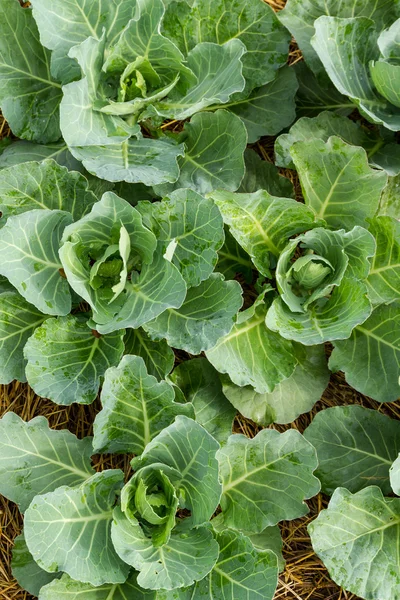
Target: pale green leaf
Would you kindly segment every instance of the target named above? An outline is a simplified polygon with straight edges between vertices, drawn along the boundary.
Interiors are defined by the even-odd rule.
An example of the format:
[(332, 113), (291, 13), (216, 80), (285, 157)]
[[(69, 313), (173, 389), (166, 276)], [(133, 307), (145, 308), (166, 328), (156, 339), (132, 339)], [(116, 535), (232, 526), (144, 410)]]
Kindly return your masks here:
[(324, 224), (322, 220), (316, 219), (314, 211), (303, 204), (292, 199), (278, 198), (270, 195), (267, 191), (260, 190), (251, 194), (242, 194), (219, 191), (215, 192), (211, 195), (231, 233), (237, 241), (250, 256), (256, 268), (264, 275), (270, 275), (271, 257), (278, 257), (286, 245), (290, 237)]
[(35, 497), (26, 512), (24, 521), (26, 542), (29, 550), (37, 563), (48, 572), (64, 571), (73, 579), (99, 586), (105, 583), (123, 583), (127, 579), (129, 568), (117, 555), (112, 545), (110, 533), (114, 506), (120, 489), (123, 483), (123, 473), (119, 470), (107, 470), (92, 476), (78, 487), (60, 487), (53, 492)]
[(218, 341), (217, 345), (206, 353), (207, 358), (220, 373), (226, 373), (236, 385), (241, 386), (251, 385), (257, 392), (262, 394), (272, 392), (277, 384), (292, 375), (298, 360), (294, 355), (292, 343), (284, 339), (278, 334), (266, 327), (265, 320), (268, 306), (264, 300), (263, 293), (250, 308), (239, 313), (236, 323), (230, 333)]
[(371, 268), (367, 279), (368, 293), (369, 297), (373, 304), (387, 303), (400, 298), (400, 222), (392, 217), (384, 216), (379, 216), (370, 220), (369, 230), (374, 235), (377, 245), (376, 252), (371, 262)]
[(96, 416), (94, 423), (94, 433), (93, 446), (96, 453), (112, 453), (119, 452), (141, 454), (149, 442), (174, 421), (176, 415), (184, 414), (190, 417), (194, 416), (193, 407), (189, 404), (182, 404), (174, 401), (175, 396), (173, 388), (166, 381), (158, 382), (154, 376), (148, 374), (143, 359), (137, 356), (125, 355), (118, 367), (110, 368), (106, 371), (100, 398), (102, 405), (102, 409)]
[(72, 217), (69, 213), (58, 210), (36, 209), (9, 218), (6, 224), (0, 231), (0, 253), (3, 257), (0, 267), (0, 274), (6, 276), (19, 293), (42, 312), (52, 315), (67, 315), (71, 309), (71, 298), (68, 284), (65, 278), (61, 276), (60, 271), (62, 265), (58, 255), (61, 237), (66, 226), (71, 223)]
[(309, 66), (317, 73), (324, 69), (310, 42), (315, 32), (314, 24), (315, 20), (324, 15), (343, 18), (358, 17), (367, 17), (374, 20), (381, 29), (393, 22), (397, 16), (395, 11), (394, 4), (392, 0), (358, 0), (345, 0), (338, 2), (334, 0), (315, 1), (311, 0), (288, 0), (284, 9), (279, 13), (279, 17), (282, 22), (289, 30), (295, 38)]
[[(218, 209), (212, 200), (204, 198), (190, 189), (183, 189), (174, 191), (160, 202), (151, 203), (139, 203), (138, 210), (142, 213), (145, 224), (152, 230), (158, 241), (162, 241), (164, 251), (172, 242), (174, 246), (171, 261), (180, 271), (188, 287), (196, 286), (209, 277), (214, 269), (217, 261), (217, 253), (224, 241), (223, 221)], [(148, 212), (149, 222), (145, 219)]]
[(0, 490), (3, 495), (19, 505), (21, 511), (25, 511), (34, 497), (38, 494), (50, 492), (63, 485), (77, 486), (93, 475), (90, 460), (92, 453), (92, 438), (87, 437), (79, 441), (74, 435), (67, 430), (56, 431), (49, 428), (47, 418), (37, 417), (26, 423), (13, 412), (5, 414), (0, 421), (1, 434), (0, 439)]
[(72, 580), (67, 574), (63, 574), (61, 578), (43, 587), (40, 591), (39, 600), (125, 600), (129, 599), (140, 600), (158, 600), (154, 592), (142, 589), (137, 583), (137, 573), (133, 571), (124, 584), (106, 584), (96, 587), (90, 584)]
[[(129, 183), (143, 183), (149, 186), (176, 181), (179, 175), (179, 170), (176, 158), (183, 156), (183, 147), (172, 143), (168, 138), (157, 139), (145, 138), (137, 139), (133, 138), (117, 144), (110, 137), (110, 141), (107, 145), (101, 146), (96, 144), (77, 147), (70, 147), (72, 154), (81, 161), (87, 170), (98, 177), (113, 182), (125, 181)], [(84, 128), (78, 123), (71, 123), (72, 115), (63, 117), (70, 128)], [(72, 107), (72, 112), (76, 112), (76, 108)]]
[(329, 373), (323, 346), (304, 346), (300, 344), (294, 344), (293, 351), (298, 361), (293, 374), (276, 385), (275, 389), (269, 393), (259, 394), (250, 386), (239, 387), (235, 385), (227, 378), (223, 379), (223, 391), (227, 398), (242, 415), (263, 426), (273, 423), (291, 423), (302, 414), (311, 410), (316, 402), (320, 399), (329, 381)]
[(381, 60), (375, 62), (371, 61), (370, 66), (370, 70), (373, 83), (380, 94), (394, 106), (400, 108), (400, 69), (399, 65), (389, 63), (389, 62)]
[(295, 97), (298, 87), (297, 81), (294, 70), (288, 66), (278, 71), (274, 79), (270, 82), (254, 90), (249, 95), (248, 90), (234, 95), (225, 106), (242, 120), (246, 127), (249, 143), (255, 142), (262, 136), (271, 136), (277, 134), (294, 121), (296, 115), (295, 106)]
[(2, 0), (0, 11), (0, 105), (4, 116), (14, 133), (18, 137), (43, 143), (54, 142), (60, 138), (59, 115), (58, 106), (62, 96), (61, 85), (53, 80), (50, 71), (50, 53), (41, 45), (37, 28), (31, 9), (23, 9), (17, 0)]
[(291, 155), (291, 148), (295, 142), (301, 141), (310, 142), (313, 140), (321, 140), (326, 143), (331, 136), (340, 137), (344, 142), (357, 146), (362, 146), (367, 152), (368, 158), (374, 162), (378, 152), (385, 146), (385, 138), (381, 137), (378, 132), (372, 131), (349, 119), (336, 113), (329, 111), (323, 111), (318, 116), (311, 118), (303, 117), (294, 123), (289, 132), (279, 136), (275, 143), (275, 150), (276, 164), (281, 167), (294, 169), (295, 167)]
[(350, 277), (344, 277), (338, 287), (334, 287), (329, 299), (325, 298), (319, 298), (303, 313), (293, 313), (281, 298), (276, 298), (269, 309), (266, 319), (266, 325), (274, 331), (279, 331), (280, 335), (289, 340), (293, 340), (306, 345), (315, 345), (331, 340), (344, 340), (350, 336), (353, 329), (368, 318), (371, 313), (371, 305), (367, 297), (367, 289), (364, 283)]
[(30, 304), (21, 296), (15, 291), (6, 291), (0, 294), (0, 383), (7, 384), (14, 380), (26, 382), (25, 369), (26, 362), (24, 358), (23, 351), (25, 345), (28, 339), (39, 325), (40, 326), (47, 317)]
[(237, 192), (244, 193), (252, 193), (262, 189), (268, 191), (271, 195), (279, 197), (294, 198), (294, 190), (292, 182), (285, 177), (280, 175), (278, 170), (275, 165), (264, 160), (253, 150), (247, 148), (244, 155), (246, 169), (244, 177), (240, 186)]
[(400, 342), (399, 338), (400, 318), (400, 302), (393, 302), (392, 304), (379, 306), (366, 321), (356, 327), (349, 339), (335, 342), (329, 365), (332, 371), (344, 371), (348, 383), (362, 393), (380, 402), (389, 402), (397, 400), (400, 395), (399, 370), (400, 364)]
[(307, 142), (297, 142), (290, 148), (291, 155), (298, 171), (306, 204), (313, 208), (319, 217), (325, 219), (329, 226), (333, 228), (344, 227), (348, 230), (357, 225), (366, 226), (366, 218), (374, 216), (378, 208), (381, 194), (387, 182), (387, 177), (385, 173), (374, 170), (368, 166), (368, 159), (364, 149), (347, 144), (337, 137), (331, 137), (326, 143), (318, 139)]
[(297, 430), (289, 430), (282, 434), (273, 429), (264, 429), (257, 434), (255, 438), (249, 439), (241, 434), (232, 435), (225, 446), (217, 452), (223, 486), (221, 504), (225, 526), (260, 534), (268, 526), (272, 526), (283, 520), (290, 520), (303, 516), (309, 512), (305, 500), (317, 494), (320, 488), (320, 483), (313, 473), (318, 464), (315, 449)]
[(25, 539), (23, 533), (15, 537), (12, 552), (11, 568), (13, 577), (15, 578), (19, 586), (34, 596), (38, 596), (42, 587), (61, 576), (61, 573), (49, 573), (40, 568), (34, 560), (26, 545)]
[(159, 590), (171, 590), (190, 585), (195, 581), (203, 579), (210, 572), (218, 557), (219, 547), (208, 527), (200, 526), (194, 529), (174, 531), (167, 542), (159, 547), (154, 547), (150, 539), (146, 537), (139, 524), (133, 524), (122, 512), (118, 506), (114, 512), (114, 520), (112, 528), (112, 537), (113, 543), (120, 557), (140, 572), (136, 580), (140, 586), (146, 589)]
[(25, 162), (2, 171), (0, 182), (0, 209), (3, 223), (8, 217), (35, 209), (43, 209), (62, 210), (70, 213), (75, 221), (88, 212), (97, 199), (89, 187), (88, 182), (84, 176), (77, 172), (71, 172), (59, 165), (53, 160), (46, 159), (42, 162)]
[(235, 317), (242, 305), (242, 289), (239, 283), (235, 281), (225, 281), (221, 273), (215, 273), (196, 287), (190, 288), (182, 305), (177, 309), (169, 308), (161, 314), (153, 321), (146, 322), (145, 329), (153, 339), (165, 338), (170, 346), (176, 348), (184, 350), (192, 354), (199, 354), (214, 347), (219, 339), (229, 333), (235, 322)]
[(126, 20), (127, 25), (109, 54), (105, 66), (108, 71), (115, 71), (119, 74), (138, 57), (148, 60), (158, 75), (167, 78), (172, 70), (185, 70), (182, 64), (184, 58), (182, 54), (172, 41), (160, 33), (161, 24), (165, 10), (162, 0), (136, 0), (136, 14), (132, 20)]
[(222, 386), (217, 372), (205, 358), (195, 358), (181, 363), (174, 370), (170, 379), (179, 387), (187, 401), (193, 404), (195, 412), (195, 418), (221, 445), (225, 443), (232, 430), (233, 422), (236, 412), (235, 408), (230, 404), (222, 392)]
[(316, 448), (319, 464), (316, 474), (322, 485), (322, 492), (332, 494), (337, 487), (344, 487), (352, 492), (356, 492), (370, 485), (378, 485), (384, 494), (389, 494), (391, 490), (389, 479), (389, 468), (400, 450), (400, 426), (398, 422), (376, 411), (355, 405), (349, 406), (332, 407), (318, 413), (304, 432), (306, 439)]
[(242, 63), (241, 59), (246, 49), (242, 42), (237, 39), (232, 39), (223, 45), (206, 42), (196, 45), (188, 54), (186, 60), (186, 66), (191, 70), (195, 77), (193, 84), (188, 87), (182, 95), (176, 87), (168, 94), (168, 99), (163, 99), (153, 103), (154, 110), (160, 115), (166, 118), (183, 120), (211, 105), (227, 103), (234, 92), (241, 92), (245, 85), (245, 80), (242, 75)]
[(162, 430), (160, 434), (147, 445), (141, 456), (133, 459), (132, 464), (135, 471), (150, 465), (165, 465), (166, 472), (176, 491), (179, 501), (180, 508), (186, 508), (191, 511), (190, 524), (196, 526), (207, 522), (211, 517), (219, 503), (221, 492), (218, 471), (218, 463), (215, 457), (219, 444), (206, 430), (193, 420), (179, 414), (173, 424)]
[(219, 545), (220, 551), (218, 559), (214, 567), (206, 577), (195, 584), (188, 598), (195, 600), (200, 600), (206, 598), (211, 598), (218, 600), (272, 600), (277, 586), (278, 572), (277, 557), (271, 550), (261, 551), (256, 550), (248, 537), (236, 531), (227, 529), (215, 535)]
[(391, 487), (395, 494), (400, 495), (400, 459), (398, 456), (391, 466), (389, 471)]
[(400, 128), (400, 109), (391, 104), (384, 98), (377, 93), (373, 85), (369, 68), (370, 62), (379, 58), (379, 51), (377, 43), (377, 32), (374, 22), (370, 19), (365, 17), (351, 18), (339, 18), (321, 16), (315, 23), (315, 34), (312, 44), (332, 81), (338, 90), (356, 101), (359, 108), (366, 117), (376, 123), (382, 124), (389, 129), (396, 131)]
[(249, 0), (244, 4), (237, 0), (232, 1), (224, 0), (195, 0), (195, 2), (171, 2), (168, 7), (163, 22), (163, 32), (178, 45), (182, 52), (186, 55), (198, 42), (209, 42), (224, 44), (230, 40), (239, 39), (247, 47), (247, 52), (243, 58), (243, 74), (252, 87), (260, 86), (273, 79), (276, 71), (286, 63), (288, 51), (289, 37), (272, 10), (268, 5), (257, 0)]
[(171, 371), (173, 367), (175, 358), (174, 353), (165, 340), (153, 341), (142, 328), (128, 330), (124, 339), (125, 346), (125, 350), (124, 354), (129, 354), (139, 356), (144, 360), (148, 373), (160, 380), (165, 378)]
[(61, 62), (60, 75), (62, 76), (68, 68), (70, 62), (75, 63), (67, 57), (71, 47), (81, 43), (90, 36), (99, 39), (105, 29), (108, 45), (113, 45), (123, 28), (135, 14), (136, 8), (135, 3), (128, 3), (121, 0), (67, 0), (55, 9), (53, 0), (34, 0), (32, 3), (34, 16), (40, 33), (41, 43), (47, 48), (54, 51), (53, 55)]
[(194, 190), (201, 194), (205, 194), (216, 189), (226, 189), (234, 191), (239, 187), (244, 174), (244, 162), (243, 155), (247, 142), (247, 136), (243, 121), (226, 110), (218, 110), (214, 113), (199, 113), (193, 116), (190, 122), (186, 123), (184, 127), (185, 157), (177, 159), (181, 173), (173, 186), (155, 186), (155, 191), (164, 196), (174, 189), (187, 187)]
[(326, 566), (332, 579), (345, 589), (368, 600), (393, 600), (400, 595), (400, 581), (399, 576), (400, 562), (398, 550), (398, 533), (400, 522), (400, 498), (385, 499), (379, 487), (371, 486), (353, 495), (344, 488), (338, 488), (334, 493), (327, 509), (322, 511), (317, 518), (308, 527), (314, 550)]
[(18, 140), (11, 143), (0, 155), (0, 169), (2, 169), (26, 162), (37, 161), (41, 161), (47, 159), (52, 159), (62, 166), (66, 167), (71, 171), (83, 171), (82, 164), (73, 157), (69, 151), (64, 141), (52, 144), (37, 144), (26, 141)]
[(65, 317), (47, 319), (42, 326), (37, 328), (26, 344), (24, 354), (27, 360), (26, 375), (30, 385), (38, 395), (49, 398), (54, 402), (64, 405), (69, 405), (74, 402), (89, 404), (95, 400), (103, 377), (106, 370), (119, 362), (124, 350), (123, 337), (125, 331), (121, 330), (105, 335), (99, 335), (88, 327), (87, 320), (69, 315)]

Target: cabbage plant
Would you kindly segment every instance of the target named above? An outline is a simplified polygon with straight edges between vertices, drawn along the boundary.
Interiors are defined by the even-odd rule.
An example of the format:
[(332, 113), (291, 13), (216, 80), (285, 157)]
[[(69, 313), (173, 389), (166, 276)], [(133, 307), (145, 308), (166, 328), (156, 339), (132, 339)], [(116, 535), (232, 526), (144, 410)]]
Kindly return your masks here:
[[(285, 67), (290, 37), (269, 6), (260, 0), (252, 0), (244, 7), (224, 1), (168, 2), (165, 7), (162, 0), (71, 1), (55, 11), (50, 0), (34, 0), (30, 9), (21, 8), (18, 0), (5, 0), (1, 6), (0, 53), (0, 106), (14, 133), (23, 139), (46, 144), (57, 142), (62, 136), (71, 153), (90, 172), (103, 179), (164, 186), (160, 195), (182, 187), (189, 187), (203, 193), (219, 187), (236, 190), (244, 174), (243, 154), (247, 141), (254, 142), (263, 135), (276, 133), (291, 123), (295, 117), (294, 96), (297, 86), (294, 71)], [(166, 128), (169, 122), (188, 120), (178, 132)], [(280, 111), (269, 111), (271, 99), (280, 99)], [(24, 47), (18, 41), (22, 35)]]

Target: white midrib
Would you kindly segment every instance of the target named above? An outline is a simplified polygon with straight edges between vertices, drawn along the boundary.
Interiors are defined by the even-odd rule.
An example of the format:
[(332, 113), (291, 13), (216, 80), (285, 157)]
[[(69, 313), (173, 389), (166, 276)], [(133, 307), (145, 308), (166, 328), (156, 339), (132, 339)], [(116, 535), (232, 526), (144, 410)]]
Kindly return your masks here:
[(99, 514), (95, 514), (90, 516), (85, 516), (74, 518), (65, 518), (56, 520), (46, 521), (41, 519), (40, 523), (47, 523), (51, 524), (56, 523), (77, 523), (81, 522), (83, 523), (96, 521), (109, 520), (113, 517), (113, 510), (105, 512)]
[(58, 461), (42, 455), (38, 453), (30, 452), (26, 450), (23, 450), (20, 448), (11, 444), (7, 444), (7, 448), (8, 447), (21, 451), (22, 450), (25, 455), (29, 455), (37, 457), (44, 460), (45, 462), (59, 466), (60, 466), (66, 470), (76, 474), (80, 476), (85, 480), (91, 476), (89, 472), (82, 471), (66, 464), (62, 462)]
[(251, 476), (256, 473), (268, 469), (272, 465), (278, 462), (286, 459), (292, 453), (288, 453), (278, 457), (277, 459), (266, 464), (262, 464), (261, 466), (256, 468), (251, 471), (248, 471), (240, 477), (232, 481), (228, 484), (223, 486), (223, 493), (235, 487), (239, 484), (247, 480)]

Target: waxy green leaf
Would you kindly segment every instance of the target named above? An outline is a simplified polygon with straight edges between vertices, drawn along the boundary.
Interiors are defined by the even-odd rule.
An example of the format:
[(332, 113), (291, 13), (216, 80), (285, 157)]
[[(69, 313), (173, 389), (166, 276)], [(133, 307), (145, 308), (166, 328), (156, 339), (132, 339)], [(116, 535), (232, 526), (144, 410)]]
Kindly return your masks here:
[(196, 286), (209, 277), (214, 269), (217, 261), (217, 252), (223, 244), (224, 237), (222, 217), (217, 207), (211, 199), (206, 199), (190, 189), (183, 189), (174, 191), (160, 202), (150, 203), (139, 203), (137, 208), (142, 215), (145, 223), (153, 232), (158, 240), (163, 242), (163, 248), (165, 252), (172, 243), (171, 261), (180, 271), (188, 287)]
[(224, 395), (218, 373), (205, 358), (196, 358), (184, 362), (177, 366), (171, 375), (171, 379), (179, 388), (187, 401), (193, 403), (196, 421), (201, 425), (223, 446), (231, 432), (236, 411)]
[(386, 216), (379, 216), (371, 220), (369, 229), (376, 241), (377, 246), (375, 254), (371, 262), (371, 268), (367, 279), (368, 293), (370, 299), (373, 304), (387, 303), (400, 298), (400, 222), (392, 217)]
[(43, 587), (40, 591), (40, 600), (125, 600), (128, 598), (135, 598), (135, 600), (156, 600), (155, 593), (141, 588), (137, 583), (137, 573), (133, 571), (124, 584), (105, 584), (95, 587), (90, 584), (72, 580), (68, 575), (64, 573), (61, 578)]
[(398, 422), (376, 411), (359, 406), (340, 406), (327, 409), (318, 413), (305, 431), (304, 435), (309, 442), (316, 448), (319, 465), (316, 474), (322, 485), (322, 492), (332, 494), (337, 487), (344, 487), (355, 493), (369, 485), (378, 485), (384, 494), (389, 494), (391, 490), (389, 479), (389, 468), (400, 450), (400, 426)]
[(232, 435), (225, 446), (217, 453), (223, 485), (221, 504), (225, 526), (242, 529), (254, 533), (261, 533), (265, 527), (273, 525), (284, 519), (294, 519), (307, 514), (308, 508), (304, 500), (316, 495), (320, 488), (320, 483), (313, 473), (318, 464), (315, 448), (297, 431), (291, 430), (281, 434), (271, 429), (264, 429), (257, 434), (255, 438), (249, 439), (240, 434)]
[(400, 325), (400, 305), (398, 301), (391, 304), (379, 306), (365, 322), (355, 328), (350, 338), (335, 342), (329, 365), (332, 371), (344, 371), (348, 383), (362, 393), (380, 402), (388, 402), (395, 401), (400, 395), (399, 370), (400, 362), (400, 344), (398, 332)]
[(257, 0), (249, 0), (244, 6), (240, 1), (214, 0), (188, 0), (184, 2), (171, 2), (167, 8), (162, 27), (163, 33), (176, 43), (182, 52), (186, 54), (200, 42), (211, 42), (225, 45), (230, 40), (239, 39), (245, 46), (247, 51), (243, 57), (243, 74), (252, 88), (263, 85), (274, 78), (276, 70), (286, 63), (289, 43), (289, 36), (285, 30), (280, 24), (274, 12), (268, 5)]
[(370, 120), (378, 124), (382, 124), (389, 129), (396, 131), (400, 128), (400, 109), (390, 103), (376, 92), (370, 73), (370, 64), (379, 58), (379, 50), (377, 42), (378, 34), (374, 21), (366, 17), (344, 18), (338, 18), (322, 16), (315, 23), (315, 34), (312, 44), (333, 83), (340, 92), (355, 100), (362, 113)]
[(126, 334), (124, 340), (125, 346), (125, 350), (124, 354), (129, 354), (139, 356), (143, 359), (149, 374), (160, 380), (165, 378), (173, 369), (175, 357), (174, 353), (165, 340), (153, 341), (143, 329), (129, 329)]
[(332, 579), (347, 590), (368, 600), (393, 600), (400, 592), (399, 571), (400, 565), (398, 551), (398, 530), (400, 522), (400, 498), (385, 499), (380, 488), (371, 486), (353, 495), (344, 488), (338, 488), (334, 493), (327, 509), (322, 511), (317, 518), (308, 527), (314, 550), (326, 566)]
[(71, 171), (84, 171), (82, 164), (73, 157), (64, 141), (59, 142), (52, 144), (38, 144), (21, 140), (11, 142), (0, 155), (0, 169), (16, 166), (26, 162), (40, 161), (47, 159), (52, 159), (62, 166), (66, 167)]
[(117, 367), (111, 368), (106, 371), (101, 396), (102, 409), (97, 415), (94, 422), (94, 437), (93, 444), (95, 452), (108, 453), (119, 452), (141, 454), (149, 442), (174, 421), (176, 415), (183, 414), (189, 417), (194, 417), (193, 407), (189, 404), (175, 403), (173, 388), (165, 381), (157, 382), (156, 378), (148, 374), (144, 361), (138, 356), (125, 355)]
[(47, 159), (41, 162), (25, 162), (2, 171), (0, 183), (0, 210), (2, 214), (2, 224), (10, 216), (17, 215), (35, 209), (48, 209), (65, 211), (71, 213), (74, 220), (78, 219), (88, 212), (97, 199), (91, 190), (85, 177), (79, 173), (69, 171), (52, 160)]
[(36, 393), (43, 397), (49, 398), (58, 404), (69, 405), (74, 402), (88, 404), (94, 401), (99, 390), (100, 384), (107, 369), (117, 364), (122, 356), (124, 349), (123, 339), (124, 331), (120, 330), (106, 335), (100, 335), (90, 329), (86, 319), (70, 315), (57, 319), (47, 319), (42, 326), (37, 328), (25, 346), (24, 355), (27, 360), (26, 375), (30, 385)]
[(395, 461), (393, 463), (391, 467), (389, 472), (390, 480), (391, 487), (395, 494), (400, 495), (400, 460), (398, 456)]
[(42, 587), (61, 576), (61, 573), (49, 573), (40, 568), (34, 560), (26, 545), (24, 534), (22, 533), (15, 538), (12, 553), (11, 568), (13, 577), (16, 579), (19, 586), (34, 596), (38, 596)]
[(358, 147), (350, 146), (337, 137), (332, 137), (325, 143), (318, 139), (308, 142), (296, 142), (290, 150), (293, 161), (298, 171), (306, 204), (315, 210), (316, 214), (327, 222), (331, 228), (339, 228), (344, 226), (347, 230), (357, 225), (366, 226), (366, 218), (374, 216), (378, 208), (381, 194), (387, 182), (387, 177), (385, 173), (374, 170), (369, 167), (367, 156), (364, 150)]
[(313, 48), (311, 39), (315, 32), (315, 20), (324, 15), (343, 18), (358, 17), (367, 17), (377, 23), (378, 27), (382, 29), (391, 23), (397, 17), (394, 3), (390, 0), (383, 0), (378, 3), (374, 0), (344, 0), (340, 2), (333, 0), (316, 1), (310, 0), (288, 0), (284, 9), (279, 14), (279, 18), (295, 38), (309, 66), (318, 73), (324, 69)]
[(0, 253), (4, 257), (0, 265), (0, 274), (5, 276), (17, 289), (22, 296), (42, 312), (52, 315), (67, 315), (71, 309), (71, 298), (68, 283), (60, 273), (62, 266), (58, 254), (61, 238), (65, 227), (71, 223), (72, 218), (69, 213), (59, 210), (35, 209), (9, 218), (6, 224), (0, 231)]
[(40, 326), (47, 317), (30, 304), (21, 296), (15, 291), (6, 291), (0, 294), (0, 383), (7, 384), (14, 380), (23, 382), (26, 381), (25, 369), (26, 363), (23, 352), (26, 342), (38, 326)]
[(251, 385), (260, 394), (272, 392), (277, 384), (291, 376), (297, 363), (297, 359), (294, 355), (292, 344), (273, 331), (267, 328), (265, 324), (267, 305), (262, 294), (250, 308), (238, 314), (236, 323), (228, 335), (222, 337), (214, 347), (206, 353), (207, 358), (220, 373), (226, 373), (236, 385), (241, 386)]
[(117, 555), (112, 545), (110, 532), (113, 515), (112, 510), (123, 482), (123, 472), (118, 470), (108, 470), (94, 475), (78, 487), (60, 487), (53, 492), (35, 497), (25, 514), (25, 535), (28, 548), (37, 564), (49, 572), (65, 571), (73, 579), (99, 586), (105, 583), (124, 583), (128, 576), (129, 568)]
[(174, 189), (183, 188), (190, 188), (201, 194), (205, 194), (217, 189), (226, 189), (234, 191), (239, 187), (244, 174), (244, 162), (243, 155), (247, 142), (247, 136), (243, 121), (226, 110), (218, 110), (214, 113), (197, 113), (184, 127), (185, 156), (178, 159), (180, 174), (174, 185), (155, 186), (155, 191), (164, 196)]
[(231, 100), (225, 106), (240, 118), (246, 127), (249, 143), (256, 142), (261, 136), (277, 134), (292, 123), (296, 117), (295, 106), (295, 97), (298, 86), (294, 70), (289, 67), (285, 67), (278, 72), (272, 81), (254, 90), (249, 94), (247, 89), (242, 93), (235, 94)]
[(1, 434), (0, 439), (0, 492), (12, 501), (17, 503), (22, 511), (26, 510), (33, 498), (38, 494), (50, 492), (61, 486), (72, 486), (80, 484), (93, 475), (90, 460), (92, 453), (92, 439), (87, 437), (80, 441), (67, 430), (56, 431), (49, 428), (48, 421), (42, 417), (37, 417), (28, 422), (24, 422), (19, 416), (11, 412), (5, 414), (0, 421)]
[(255, 600), (272, 600), (276, 589), (278, 573), (277, 556), (271, 551), (260, 551), (255, 549), (249, 538), (236, 531), (228, 529), (215, 535), (220, 548), (219, 557), (214, 567), (206, 577), (197, 583), (189, 592), (188, 599), (199, 600), (208, 596), (217, 600), (247, 600), (251, 598)]
[(114, 520), (112, 530), (112, 537), (114, 545), (120, 557), (127, 563), (132, 565), (140, 572), (136, 580), (140, 586), (146, 589), (159, 590), (172, 590), (190, 585), (195, 581), (203, 579), (210, 571), (216, 562), (219, 550), (218, 544), (214, 539), (211, 531), (208, 527), (200, 526), (194, 529), (175, 531), (164, 545), (160, 547), (154, 547), (151, 541), (145, 535), (139, 524), (135, 525), (126, 518), (118, 506), (114, 512)]
[(214, 455), (219, 447), (218, 443), (206, 430), (193, 420), (179, 414), (173, 424), (166, 428), (148, 444), (141, 456), (133, 459), (132, 464), (135, 471), (151, 465), (165, 465), (170, 479), (176, 490), (181, 508), (186, 508), (191, 511), (190, 524), (196, 526), (204, 523), (210, 519), (220, 501), (221, 489), (218, 473), (218, 463)]
[(62, 95), (61, 85), (53, 79), (50, 70), (50, 54), (40, 43), (38, 30), (30, 8), (26, 9), (22, 8), (18, 0), (3, 0), (0, 9), (0, 105), (4, 116), (16, 136), (41, 143), (55, 142), (61, 137), (59, 122), (59, 112), (58, 108)]
[(311, 410), (315, 403), (319, 400), (329, 381), (329, 372), (323, 346), (303, 346), (299, 344), (293, 344), (293, 352), (298, 362), (292, 375), (277, 384), (273, 392), (261, 394), (256, 392), (251, 386), (238, 387), (227, 378), (223, 378), (223, 392), (230, 402), (242, 415), (263, 426), (273, 423), (290, 423), (296, 419), (302, 414)]
[(235, 281), (225, 281), (221, 274), (215, 273), (196, 287), (189, 289), (185, 300), (179, 309), (168, 309), (157, 317), (154, 321), (150, 321), (145, 325), (145, 329), (153, 339), (166, 338), (169, 345), (176, 348), (184, 350), (192, 354), (199, 354), (214, 347), (219, 339), (228, 334), (234, 325), (236, 316), (243, 303), (241, 285)]
[(264, 189), (251, 194), (234, 194), (222, 191), (214, 192), (211, 196), (220, 210), (224, 220), (235, 239), (251, 257), (256, 268), (264, 275), (269, 275), (273, 257), (278, 257), (286, 245), (289, 238), (294, 235), (324, 224), (322, 220), (316, 219), (314, 211), (303, 204), (291, 199), (273, 197)]

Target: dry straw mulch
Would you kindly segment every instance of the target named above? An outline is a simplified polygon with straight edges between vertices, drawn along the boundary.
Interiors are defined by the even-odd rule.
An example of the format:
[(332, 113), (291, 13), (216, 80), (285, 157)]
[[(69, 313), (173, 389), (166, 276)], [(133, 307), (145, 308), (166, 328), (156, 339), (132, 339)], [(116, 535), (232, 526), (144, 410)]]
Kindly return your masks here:
[[(356, 596), (343, 590), (333, 583), (321, 562), (313, 552), (306, 527), (327, 504), (328, 498), (320, 494), (308, 502), (310, 512), (306, 517), (292, 521), (280, 523), (284, 545), (283, 551), (286, 562), (285, 571), (280, 575), (278, 586), (274, 600), (359, 600)], [(49, 401), (36, 396), (27, 384), (14, 383), (7, 386), (0, 386), (0, 418), (6, 411), (14, 411), (25, 420), (41, 415), (49, 419), (50, 426), (56, 429), (67, 428), (81, 438), (92, 433), (92, 423), (101, 406), (98, 400), (90, 406), (75, 405), (70, 407), (58, 406)], [(14, 538), (21, 532), (22, 518), (16, 506), (0, 496), (0, 600), (34, 600), (33, 596), (21, 590), (11, 574), (10, 563)], [(341, 374), (334, 374), (322, 398), (310, 413), (304, 415), (288, 426), (275, 426), (280, 432), (293, 427), (302, 433), (318, 411), (334, 406), (352, 404), (358, 404), (378, 410), (395, 419), (400, 419), (400, 402), (382, 405), (361, 395), (347, 385)], [(129, 456), (118, 456), (106, 455), (94, 457), (94, 467), (100, 471), (107, 468), (122, 468), (128, 478), (130, 474)], [(260, 428), (252, 422), (238, 415), (234, 424), (234, 432), (241, 433), (253, 438)], [(253, 147), (265, 161), (273, 162), (273, 138), (265, 138)], [(281, 173), (293, 181), (299, 199), (301, 195), (300, 186), (294, 172), (286, 170)], [(293, 42), (289, 59), (290, 65), (302, 59), (298, 49)], [(12, 134), (0, 114), (0, 139)], [(264, 0), (278, 11), (284, 7), (285, 0)]]

